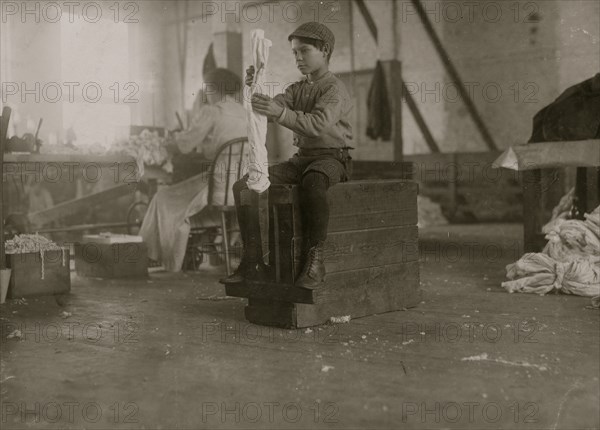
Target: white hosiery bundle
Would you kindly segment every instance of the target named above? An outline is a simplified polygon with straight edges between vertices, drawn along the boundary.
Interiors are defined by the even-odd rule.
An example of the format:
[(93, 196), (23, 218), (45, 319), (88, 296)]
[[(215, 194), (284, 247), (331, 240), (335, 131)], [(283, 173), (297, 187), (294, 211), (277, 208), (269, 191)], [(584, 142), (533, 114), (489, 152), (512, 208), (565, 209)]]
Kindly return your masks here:
[(259, 193), (266, 191), (270, 185), (268, 174), (268, 156), (266, 146), (267, 118), (263, 115), (256, 113), (252, 111), (251, 100), (252, 95), (258, 93), (262, 93), (264, 87), (266, 67), (269, 55), (269, 49), (273, 43), (269, 40), (264, 38), (264, 30), (257, 29), (252, 31), (251, 35), (252, 45), (253, 63), (255, 71), (253, 84), (250, 88), (249, 93), (245, 91), (244, 106), (247, 111), (248, 127), (248, 136), (250, 145), (249, 160), (249, 177), (247, 181), (248, 188)]

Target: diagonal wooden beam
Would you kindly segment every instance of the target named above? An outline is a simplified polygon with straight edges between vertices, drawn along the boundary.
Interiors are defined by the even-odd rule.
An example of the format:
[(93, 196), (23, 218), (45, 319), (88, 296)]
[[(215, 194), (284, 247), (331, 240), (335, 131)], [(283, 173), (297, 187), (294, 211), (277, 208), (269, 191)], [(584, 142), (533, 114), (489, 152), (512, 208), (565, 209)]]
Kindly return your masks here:
[(426, 31), (432, 42), (437, 52), (452, 80), (457, 86), (459, 92), (465, 103), (470, 114), (485, 142), (490, 150), (497, 150), (497, 146), (494, 141), (478, 111), (474, 103), (470, 97), (463, 83), (457, 70), (453, 64), (447, 52), (443, 46), (428, 17), (426, 12), (421, 4), (420, 0), (411, 0), (412, 3), (424, 26)]
[(377, 26), (364, 1), (365, 0), (355, 0), (355, 4), (356, 3), (363, 17), (364, 18), (369, 29), (376, 42), (378, 42), (378, 33)]
[(105, 204), (120, 197), (133, 194), (135, 191), (136, 184), (131, 184), (125, 183), (82, 197), (62, 202), (51, 207), (40, 211), (34, 212), (28, 214), (28, 219), (31, 224), (40, 228), (52, 222), (70, 215), (76, 214), (80, 212), (99, 205)]
[(422, 115), (421, 114), (411, 94), (407, 88), (404, 81), (402, 81), (402, 88), (403, 96), (406, 101), (409, 108), (420, 130), (423, 135), (428, 146), (432, 153), (439, 153), (440, 150)]

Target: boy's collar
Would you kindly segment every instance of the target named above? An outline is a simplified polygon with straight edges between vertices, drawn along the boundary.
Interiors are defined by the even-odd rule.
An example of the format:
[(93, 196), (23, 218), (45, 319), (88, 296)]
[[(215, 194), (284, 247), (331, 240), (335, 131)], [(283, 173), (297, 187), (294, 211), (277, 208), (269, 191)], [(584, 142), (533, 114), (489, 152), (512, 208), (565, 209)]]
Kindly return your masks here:
[(309, 84), (313, 84), (313, 83), (318, 81), (330, 75), (331, 73), (332, 72), (328, 71), (326, 72), (318, 78), (314, 80), (310, 80), (308, 76), (305, 77), (306, 82)]

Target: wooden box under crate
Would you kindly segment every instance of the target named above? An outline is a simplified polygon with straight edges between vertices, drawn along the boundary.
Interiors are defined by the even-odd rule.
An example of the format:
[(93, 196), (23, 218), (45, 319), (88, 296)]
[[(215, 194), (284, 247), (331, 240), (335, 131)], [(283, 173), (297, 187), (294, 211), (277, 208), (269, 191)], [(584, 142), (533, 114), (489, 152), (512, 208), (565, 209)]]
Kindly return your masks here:
[(6, 254), (7, 266), (11, 269), (11, 275), (7, 297), (12, 299), (17, 298), (39, 295), (47, 295), (68, 293), (71, 287), (70, 274), (70, 254), (68, 248), (62, 251), (58, 250), (44, 251), (43, 256), (38, 252), (13, 254)]
[[(325, 250), (326, 281), (314, 289), (300, 288), (293, 286), (303, 267), (304, 237), (302, 218), (299, 207), (299, 187), (290, 185), (272, 185), (269, 191), (269, 279), (265, 282), (250, 282), (240, 285), (226, 285), (226, 293), (231, 296), (244, 297), (250, 299), (245, 313), (247, 319), (253, 323), (292, 328), (306, 327), (325, 323), (332, 317), (349, 315), (353, 318), (411, 307), (420, 302), (417, 215), (417, 183), (405, 180), (379, 180), (375, 181), (354, 181), (336, 185), (328, 191), (330, 218)], [(242, 205), (247, 200), (242, 193)]]
[(91, 242), (84, 242), (75, 244), (75, 268), (78, 276), (87, 277), (110, 278), (125, 278), (146, 277), (148, 274), (148, 263), (147, 248), (145, 244), (141, 242), (131, 243), (114, 243), (110, 244)]

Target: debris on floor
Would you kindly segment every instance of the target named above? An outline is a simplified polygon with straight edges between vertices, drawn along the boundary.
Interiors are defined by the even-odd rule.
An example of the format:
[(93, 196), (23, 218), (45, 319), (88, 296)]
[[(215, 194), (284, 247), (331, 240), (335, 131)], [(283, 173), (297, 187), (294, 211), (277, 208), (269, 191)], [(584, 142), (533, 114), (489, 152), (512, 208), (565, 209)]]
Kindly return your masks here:
[(533, 364), (523, 361), (508, 361), (500, 358), (494, 359), (489, 357), (488, 353), (483, 353), (478, 355), (466, 357), (461, 358), (461, 361), (486, 361), (493, 362), (506, 365), (530, 368), (534, 368), (540, 371), (547, 371), (549, 367), (542, 365)]
[(22, 338), (22, 334), (20, 330), (16, 329), (18, 330), (14, 330), (9, 334), (7, 336), (8, 339), (15, 338), (20, 339)]
[(222, 301), (233, 300), (237, 300), (237, 298), (236, 297), (222, 296), (212, 296), (204, 297), (198, 296), (200, 297), (196, 297), (196, 300), (205, 301)]
[(333, 324), (338, 324), (349, 323), (351, 319), (351, 316), (349, 315), (345, 315), (347, 316), (337, 316), (339, 317), (334, 316), (330, 317), (330, 322)]

